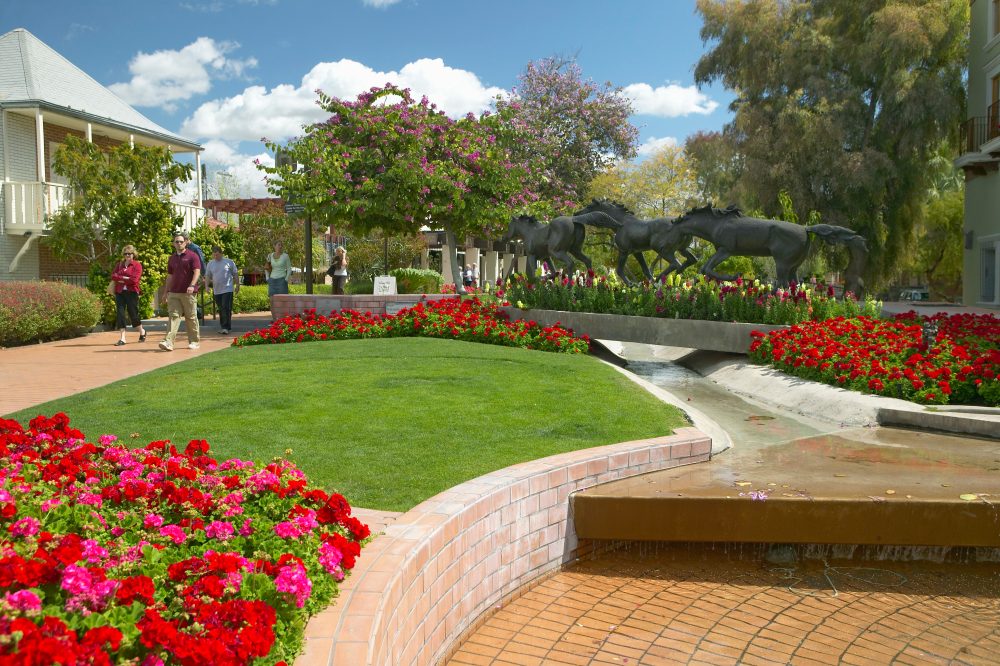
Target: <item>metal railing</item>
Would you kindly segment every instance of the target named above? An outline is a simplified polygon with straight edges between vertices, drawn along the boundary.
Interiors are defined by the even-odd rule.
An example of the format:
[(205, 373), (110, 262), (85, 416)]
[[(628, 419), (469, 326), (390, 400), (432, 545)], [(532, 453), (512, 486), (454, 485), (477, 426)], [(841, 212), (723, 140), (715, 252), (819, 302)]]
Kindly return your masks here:
[(87, 275), (73, 274), (63, 274), (61, 275), (50, 275), (47, 279), (54, 282), (56, 281), (71, 284), (79, 287), (86, 288), (88, 276)]
[(960, 127), (960, 145), (962, 153), (970, 153), (979, 152), (979, 147), (987, 141), (987, 117), (973, 117), (964, 121)]

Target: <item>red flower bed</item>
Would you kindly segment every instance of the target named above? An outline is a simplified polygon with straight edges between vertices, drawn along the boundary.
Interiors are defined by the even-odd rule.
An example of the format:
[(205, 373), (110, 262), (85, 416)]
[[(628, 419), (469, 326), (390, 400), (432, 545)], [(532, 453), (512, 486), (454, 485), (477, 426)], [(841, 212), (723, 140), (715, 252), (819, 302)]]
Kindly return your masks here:
[(270, 327), (249, 332), (233, 341), (234, 346), (317, 341), (326, 340), (394, 337), (434, 337), (555, 352), (582, 353), (589, 350), (589, 337), (575, 338), (571, 331), (558, 325), (543, 327), (533, 321), (508, 321), (495, 305), (487, 305), (476, 299), (460, 299), (456, 298), (421, 303), (392, 315), (374, 315), (345, 309), (326, 316), (317, 314), (315, 310), (282, 318), (272, 323)]
[[(923, 320), (911, 312), (889, 320), (867, 318), (836, 318), (818, 322), (806, 322), (768, 334), (754, 332), (749, 356), (756, 362), (767, 364), (794, 375), (854, 390), (924, 403), (944, 403), (1000, 405), (1000, 320), (990, 315), (937, 315)], [(937, 327), (929, 345), (924, 340), (924, 326)]]
[(70, 425), (65, 414), (34, 418), (26, 429), (14, 421), (0, 419), (0, 546), (0, 665), (55, 664), (229, 665), (284, 662), (299, 651), (306, 618), (330, 603), (370, 531), (354, 517), (344, 497), (309, 487), (303, 474), (290, 461), (278, 460), (263, 467), (241, 460), (215, 461), (205, 441), (191, 441), (182, 452), (168, 442), (157, 440), (140, 449), (128, 449), (106, 434), (94, 445)]

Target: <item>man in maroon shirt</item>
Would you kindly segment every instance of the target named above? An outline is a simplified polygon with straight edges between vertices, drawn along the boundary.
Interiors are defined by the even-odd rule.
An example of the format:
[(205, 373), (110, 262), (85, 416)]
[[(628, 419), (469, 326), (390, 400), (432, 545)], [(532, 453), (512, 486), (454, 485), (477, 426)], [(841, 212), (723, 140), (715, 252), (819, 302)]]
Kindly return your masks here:
[(170, 327), (165, 339), (158, 345), (162, 350), (173, 351), (173, 342), (179, 329), (181, 317), (185, 318), (189, 349), (198, 349), (200, 345), (200, 333), (196, 307), (196, 296), (201, 270), (200, 259), (196, 253), (187, 249), (188, 239), (186, 234), (181, 233), (174, 235), (173, 242), (174, 253), (169, 257), (167, 269), (168, 274), (165, 300), (167, 304), (170, 323)]

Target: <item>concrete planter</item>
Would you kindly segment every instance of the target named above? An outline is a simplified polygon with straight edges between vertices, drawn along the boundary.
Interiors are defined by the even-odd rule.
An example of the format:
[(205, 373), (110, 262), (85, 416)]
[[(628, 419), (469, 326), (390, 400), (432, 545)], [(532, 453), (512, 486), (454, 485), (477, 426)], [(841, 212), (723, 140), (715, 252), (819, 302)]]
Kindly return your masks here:
[(784, 325), (773, 325), (648, 317), (532, 309), (524, 310), (512, 307), (503, 307), (504, 311), (513, 319), (533, 320), (546, 326), (558, 323), (573, 330), (578, 335), (585, 334), (595, 339), (643, 343), (742, 354), (748, 354), (752, 331), (768, 332), (788, 327)]

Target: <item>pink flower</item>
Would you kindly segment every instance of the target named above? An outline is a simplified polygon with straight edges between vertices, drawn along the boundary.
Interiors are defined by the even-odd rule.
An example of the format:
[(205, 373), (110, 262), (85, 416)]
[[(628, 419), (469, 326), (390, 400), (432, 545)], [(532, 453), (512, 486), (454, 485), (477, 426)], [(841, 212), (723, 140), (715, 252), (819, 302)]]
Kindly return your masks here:
[(30, 516), (21, 519), (12, 524), (9, 528), (12, 535), (16, 537), (21, 537), (32, 536), (38, 533), (40, 526), (40, 522), (35, 518)]
[(104, 434), (99, 437), (99, 443), (103, 446), (108, 446), (118, 440), (117, 436), (110, 434)]
[(147, 514), (144, 519), (143, 526), (148, 529), (162, 526), (165, 520), (160, 516), (156, 514)]
[(275, 580), (275, 586), (278, 591), (294, 595), (297, 607), (301, 608), (311, 593), (312, 584), (303, 566), (296, 563), (281, 568)]
[(38, 611), (41, 607), (41, 599), (33, 592), (29, 590), (20, 590), (13, 593), (8, 593), (5, 597), (5, 601), (12, 609), (24, 612), (29, 611)]
[(99, 545), (97, 541), (93, 539), (86, 539), (81, 542), (83, 549), (85, 559), (90, 563), (94, 564), (98, 563), (108, 556), (109, 554), (107, 550)]
[(234, 526), (230, 523), (222, 521), (214, 521), (205, 527), (205, 533), (208, 538), (216, 538), (221, 540), (225, 540), (231, 538), (235, 531)]
[(299, 537), (302, 531), (293, 523), (285, 521), (279, 523), (274, 526), (275, 533), (280, 537), (285, 539)]
[(167, 525), (160, 528), (159, 531), (160, 535), (171, 539), (176, 544), (180, 544), (185, 542), (187, 537), (183, 529), (176, 525)]
[(253, 535), (254, 531), (251, 524), (252, 520), (248, 517), (238, 531), (241, 536), (248, 536)]
[(92, 583), (91, 574), (86, 568), (71, 564), (66, 566), (63, 572), (61, 584), (61, 588), (69, 592), (74, 595), (81, 595), (86, 594), (90, 591)]

